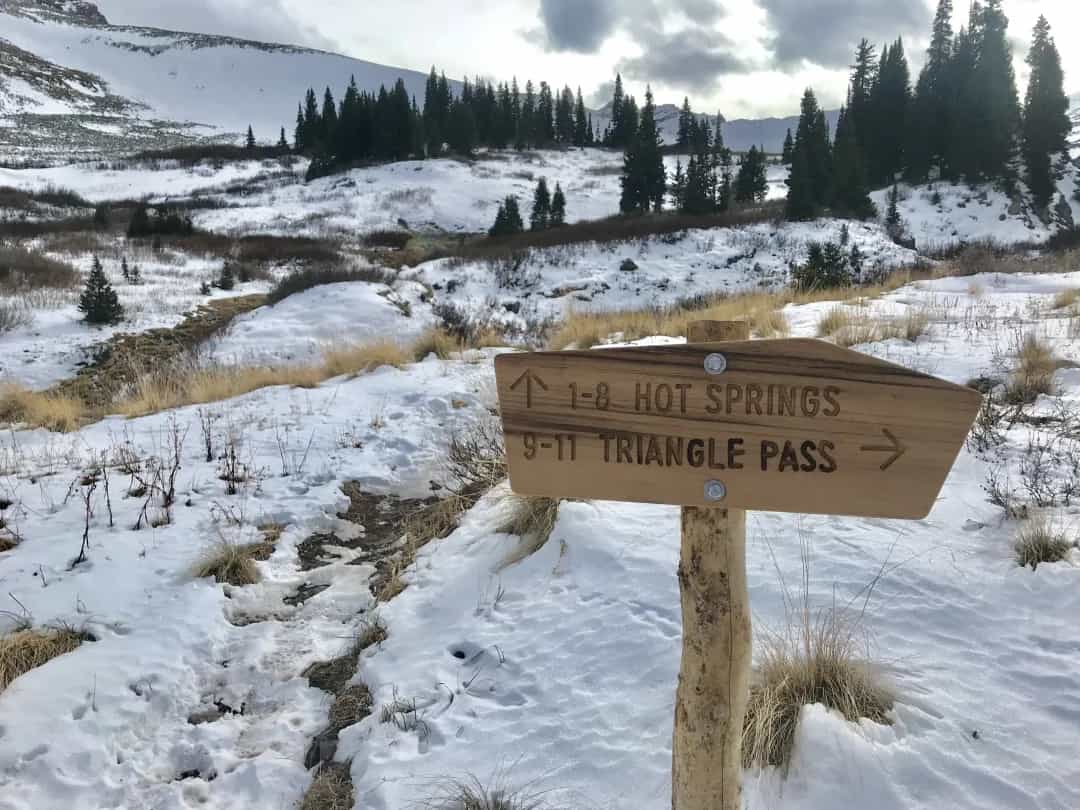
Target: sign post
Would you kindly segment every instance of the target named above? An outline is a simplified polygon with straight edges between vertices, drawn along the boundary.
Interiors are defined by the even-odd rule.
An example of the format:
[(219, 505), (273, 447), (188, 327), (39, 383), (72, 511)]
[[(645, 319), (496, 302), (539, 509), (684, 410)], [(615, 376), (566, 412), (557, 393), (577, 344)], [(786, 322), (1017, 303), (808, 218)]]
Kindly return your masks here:
[(495, 363), (511, 486), (518, 494), (672, 504), (683, 506), (679, 579), (683, 620), (683, 647), (674, 721), (672, 795), (673, 810), (741, 810), (741, 735), (748, 698), (751, 657), (751, 627), (745, 563), (745, 509), (921, 520), (929, 513), (982, 402), (979, 392), (822, 341), (803, 339), (749, 341), (748, 325), (734, 322), (697, 322), (690, 326), (687, 345), (499, 355)]
[[(688, 506), (681, 509), (681, 552), (678, 573), (682, 609), (683, 643), (674, 719), (672, 777), (672, 810), (741, 810), (741, 740), (749, 693), (752, 651), (751, 620), (745, 558), (745, 510), (737, 508)], [(693, 322), (687, 336), (689, 344), (716, 340), (749, 340), (749, 325), (744, 322)], [(724, 483), (716, 480), (713, 495), (719, 496)]]

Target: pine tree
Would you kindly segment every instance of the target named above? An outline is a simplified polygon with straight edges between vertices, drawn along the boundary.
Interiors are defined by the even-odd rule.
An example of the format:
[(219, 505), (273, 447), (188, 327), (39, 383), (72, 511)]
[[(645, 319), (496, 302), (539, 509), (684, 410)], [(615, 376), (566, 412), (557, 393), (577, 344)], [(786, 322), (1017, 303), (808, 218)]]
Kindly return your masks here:
[(788, 128), (783, 145), (782, 156), (782, 164), (785, 165), (790, 166), (792, 161), (794, 145), (791, 128)]
[(256, 142), (252, 127), (250, 124), (247, 130), (246, 141), (246, 148), (249, 152), (255, 150), (256, 146)]
[(887, 209), (885, 221), (886, 226), (891, 230), (899, 228), (902, 222), (899, 210), (899, 200), (900, 198), (898, 186), (895, 182), (887, 197)]
[(901, 38), (882, 50), (882, 59), (877, 80), (871, 94), (870, 134), (865, 138), (858, 138), (857, 123), (853, 120), (861, 157), (865, 163), (868, 178), (876, 184), (885, 184), (893, 181), (897, 173), (903, 171), (907, 164), (906, 148), (911, 105), (910, 72)]
[(1023, 153), (1027, 174), (1027, 183), (1037, 205), (1043, 207), (1051, 201), (1055, 186), (1052, 168), (1052, 156), (1065, 150), (1067, 137), (1071, 127), (1067, 112), (1069, 103), (1063, 88), (1063, 74), (1060, 57), (1045, 16), (1040, 16), (1034, 28), (1031, 47), (1026, 60), (1031, 69), (1029, 83), (1025, 98), (1023, 124)]
[[(666, 190), (666, 177), (663, 163), (660, 138), (655, 119), (655, 109), (651, 89), (647, 89), (646, 102), (632, 138), (625, 151), (623, 173), (621, 180), (622, 191), (620, 201), (620, 210), (624, 213), (647, 213), (651, 210), (661, 211)], [(632, 98), (623, 113), (632, 109)], [(624, 119), (624, 127), (629, 118), (628, 114)]]
[(524, 227), (516, 197), (508, 196), (499, 207), (494, 225), (489, 231), (489, 236), (494, 237), (509, 236), (523, 232)]
[(306, 148), (306, 126), (303, 111), (298, 103), (297, 117), (294, 132), (294, 144), (296, 153), (302, 153)]
[(121, 264), (121, 274), (124, 281), (130, 283), (131, 279), (131, 274), (129, 265), (127, 261), (126, 257), (122, 257)]
[(618, 140), (623, 136), (624, 128), (623, 120), (625, 100), (621, 74), (617, 74), (614, 87), (611, 108), (611, 118), (608, 133), (604, 140), (605, 145), (617, 148), (624, 148), (627, 144)]
[(566, 199), (559, 183), (557, 181), (551, 203), (549, 227), (555, 228), (560, 227), (566, 224)]
[(912, 108), (912, 116), (908, 129), (906, 161), (909, 175), (916, 179), (925, 178), (934, 164), (947, 172), (945, 162), (950, 150), (953, 106), (953, 90), (951, 82), (954, 47), (952, 23), (953, 0), (938, 0), (933, 26), (931, 40), (924, 65), (917, 81)]
[(766, 170), (765, 154), (763, 150), (758, 150), (755, 146), (751, 147), (740, 162), (739, 169), (735, 182), (734, 198), (736, 202), (745, 203), (763, 202), (766, 196), (768, 188)]
[(875, 208), (869, 197), (864, 164), (855, 129), (855, 123), (848, 112), (842, 108), (837, 128), (833, 158), (833, 175), (831, 183), (831, 204), (834, 214), (862, 219), (870, 218), (876, 214)]
[(313, 88), (309, 88), (305, 97), (303, 117), (304, 152), (310, 152), (318, 148), (322, 129), (322, 122), (318, 107), (318, 102)]
[(988, 0), (979, 17), (980, 24), (977, 57), (974, 75), (975, 89), (978, 111), (971, 134), (974, 141), (978, 177), (1004, 177), (1008, 172), (1010, 163), (1014, 157), (1020, 118), (1020, 111), (1007, 29), (1008, 20), (1002, 8), (1002, 0)]
[(556, 113), (556, 137), (561, 144), (568, 145), (574, 142), (575, 127), (574, 116), (574, 106), (575, 102), (573, 92), (569, 87), (565, 87), (558, 98)]
[(103, 324), (110, 325), (120, 322), (124, 316), (124, 311), (115, 291), (107, 279), (100, 261), (96, 255), (93, 258), (92, 268), (80, 298), (78, 309), (83, 313), (85, 322), (91, 324)]
[(828, 129), (824, 114), (820, 109), (812, 89), (807, 88), (802, 99), (800, 118), (795, 137), (791, 170), (788, 180), (789, 191), (787, 206), (788, 219), (799, 220), (812, 219), (828, 201), (832, 170)]
[(857, 136), (860, 149), (865, 153), (869, 152), (867, 144), (875, 128), (873, 122), (874, 113), (872, 97), (879, 78), (879, 65), (875, 56), (875, 48), (864, 38), (858, 45), (849, 83), (848, 92), (847, 114), (850, 118)]
[(972, 7), (971, 22), (976, 26), (971, 29), (962, 27), (955, 38), (953, 56), (950, 65), (948, 84), (950, 92), (950, 105), (948, 138), (943, 162), (946, 176), (953, 178), (967, 177), (974, 180), (978, 175), (979, 165), (976, 144), (978, 136), (971, 132), (977, 121), (979, 106), (975, 82), (975, 72), (978, 55), (978, 17), (981, 9), (976, 2)]
[(679, 152), (687, 152), (690, 148), (690, 142), (691, 128), (695, 121), (688, 97), (684, 97), (684, 101), (679, 114), (676, 145)]
[(284, 127), (281, 127), (280, 132), (279, 140), (276, 147), (280, 150), (288, 150), (289, 146), (286, 136)]
[(674, 174), (670, 190), (670, 194), (673, 208), (678, 211), (682, 211), (685, 205), (686, 185), (686, 176), (683, 169), (681, 158), (677, 158), (675, 174)]
[(587, 113), (580, 87), (578, 87), (575, 104), (574, 115), (574, 133), (573, 142), (576, 147), (583, 147), (589, 145), (591, 138), (591, 117), (587, 117)]
[(234, 289), (236, 281), (234, 272), (230, 263), (226, 262), (220, 271), (214, 286), (224, 291), (230, 291)]
[(446, 125), (446, 135), (447, 143), (452, 151), (458, 154), (466, 156), (472, 155), (476, 145), (477, 137), (475, 116), (470, 105), (461, 100), (456, 100), (452, 105), (448, 121)]
[(336, 135), (337, 125), (337, 108), (330, 88), (328, 86), (325, 90), (319, 128), (319, 145), (324, 150), (330, 150)]
[(551, 210), (551, 198), (545, 178), (541, 177), (535, 190), (530, 218), (530, 230), (535, 231), (545, 230), (550, 226)]

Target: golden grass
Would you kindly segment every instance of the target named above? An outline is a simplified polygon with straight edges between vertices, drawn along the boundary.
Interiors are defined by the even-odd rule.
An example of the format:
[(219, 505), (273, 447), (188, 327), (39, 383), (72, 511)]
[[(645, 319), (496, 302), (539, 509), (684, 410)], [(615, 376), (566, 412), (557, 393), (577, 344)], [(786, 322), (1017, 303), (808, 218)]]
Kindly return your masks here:
[(837, 305), (824, 314), (817, 325), (817, 333), (819, 337), (831, 337), (838, 345), (846, 347), (889, 339), (901, 339), (914, 342), (927, 331), (930, 322), (929, 315), (922, 309), (911, 309), (901, 318), (876, 317), (864, 309), (853, 310), (850, 306)]
[(642, 309), (611, 312), (571, 312), (548, 341), (548, 349), (555, 350), (570, 348), (584, 349), (592, 347), (615, 335), (626, 342), (656, 335), (674, 337), (685, 336), (689, 323), (699, 320), (747, 321), (753, 334), (760, 338), (783, 337), (789, 333), (787, 321), (780, 310), (790, 304), (801, 305), (826, 301), (846, 302), (877, 297), (930, 275), (912, 270), (896, 271), (877, 285), (828, 289), (758, 291), (727, 297), (719, 297), (704, 307), (699, 306), (664, 309)]
[(1020, 524), (1014, 543), (1014, 552), (1017, 563), (1022, 567), (1030, 566), (1034, 571), (1039, 564), (1059, 562), (1068, 558), (1071, 550), (1076, 544), (1062, 528), (1054, 526), (1046, 517), (1038, 517)]
[(44, 629), (25, 629), (14, 632), (0, 638), (0, 691), (5, 690), (11, 682), (23, 674), (46, 663), (54, 658), (73, 651), (87, 638), (85, 634), (69, 628), (48, 628)]
[(267, 559), (273, 551), (273, 544), (264, 541), (257, 543), (247, 544), (221, 543), (208, 551), (196, 564), (194, 574), (196, 578), (213, 577), (216, 582), (239, 586), (254, 584), (261, 580), (256, 561)]
[(423, 360), (432, 354), (442, 360), (449, 359), (455, 352), (459, 352), (463, 347), (460, 342), (444, 330), (437, 327), (429, 327), (414, 343), (412, 349), (413, 359), (418, 362)]
[(1015, 405), (1028, 404), (1034, 402), (1040, 394), (1049, 394), (1054, 390), (1053, 375), (1059, 365), (1050, 346), (1029, 332), (1017, 348), (1016, 355), (1017, 365), (1007, 381), (1005, 391), (1005, 401)]
[(743, 736), (743, 763), (746, 768), (772, 766), (784, 768), (789, 764), (800, 715), (804, 706), (818, 703), (839, 712), (851, 723), (865, 717), (881, 724), (889, 722), (887, 714), (894, 702), (893, 691), (860, 649), (861, 636), (857, 619), (846, 615), (835, 606), (814, 615), (807, 608), (795, 619), (785, 635), (766, 637), (764, 649), (751, 691)]
[(352, 810), (354, 803), (353, 794), (354, 790), (349, 765), (334, 762), (323, 765), (309, 787), (300, 805), (300, 810)]
[(322, 374), (324, 379), (345, 375), (354, 375), (370, 371), (383, 366), (390, 366), (400, 368), (408, 364), (411, 360), (409, 352), (393, 341), (385, 340), (372, 343), (328, 347), (323, 354), (321, 369), (316, 369), (316, 374)]
[(76, 430), (86, 415), (86, 409), (80, 401), (74, 398), (31, 391), (13, 384), (0, 385), (0, 423), (25, 423), (33, 427), (40, 427), (59, 432), (70, 432)]
[(1055, 295), (1052, 306), (1053, 309), (1060, 309), (1072, 307), (1080, 298), (1080, 286), (1063, 290)]
[(510, 514), (497, 531), (518, 536), (522, 541), (499, 566), (501, 570), (521, 562), (537, 552), (547, 543), (554, 529), (557, 520), (560, 502), (559, 500), (541, 496), (532, 496), (510, 495)]

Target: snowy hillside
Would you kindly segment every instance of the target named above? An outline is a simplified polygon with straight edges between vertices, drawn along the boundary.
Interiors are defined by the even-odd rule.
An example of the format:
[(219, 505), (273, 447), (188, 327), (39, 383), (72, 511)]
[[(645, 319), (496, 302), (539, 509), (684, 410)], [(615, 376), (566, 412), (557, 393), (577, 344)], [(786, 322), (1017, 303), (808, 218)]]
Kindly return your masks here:
[(1072, 105), (1070, 111), (1070, 117), (1073, 124), (1073, 128), (1070, 136), (1071, 154), (1073, 158), (1080, 158), (1080, 94), (1071, 97)]
[(51, 150), (108, 151), (158, 145), (193, 135), (235, 138), (251, 124), (261, 141), (274, 142), (282, 125), (291, 134), (297, 103), (309, 87), (331, 87), (336, 96), (354, 75), (361, 88), (376, 90), (403, 77), (409, 92), (423, 102), (425, 75), (316, 50), (216, 36), (173, 32), (149, 28), (110, 25), (92, 4), (44, 0), (0, 0), (0, 157), (41, 159)]

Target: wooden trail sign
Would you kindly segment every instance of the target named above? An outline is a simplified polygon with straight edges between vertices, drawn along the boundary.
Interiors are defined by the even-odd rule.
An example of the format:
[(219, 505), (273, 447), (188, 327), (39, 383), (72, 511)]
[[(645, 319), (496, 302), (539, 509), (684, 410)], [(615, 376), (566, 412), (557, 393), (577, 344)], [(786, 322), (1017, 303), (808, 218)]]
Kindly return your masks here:
[(512, 489), (522, 494), (794, 512), (896, 518), (923, 518), (929, 513), (981, 404), (979, 392), (818, 340), (784, 339), (560, 352), (505, 354), (496, 358), (496, 372)]

